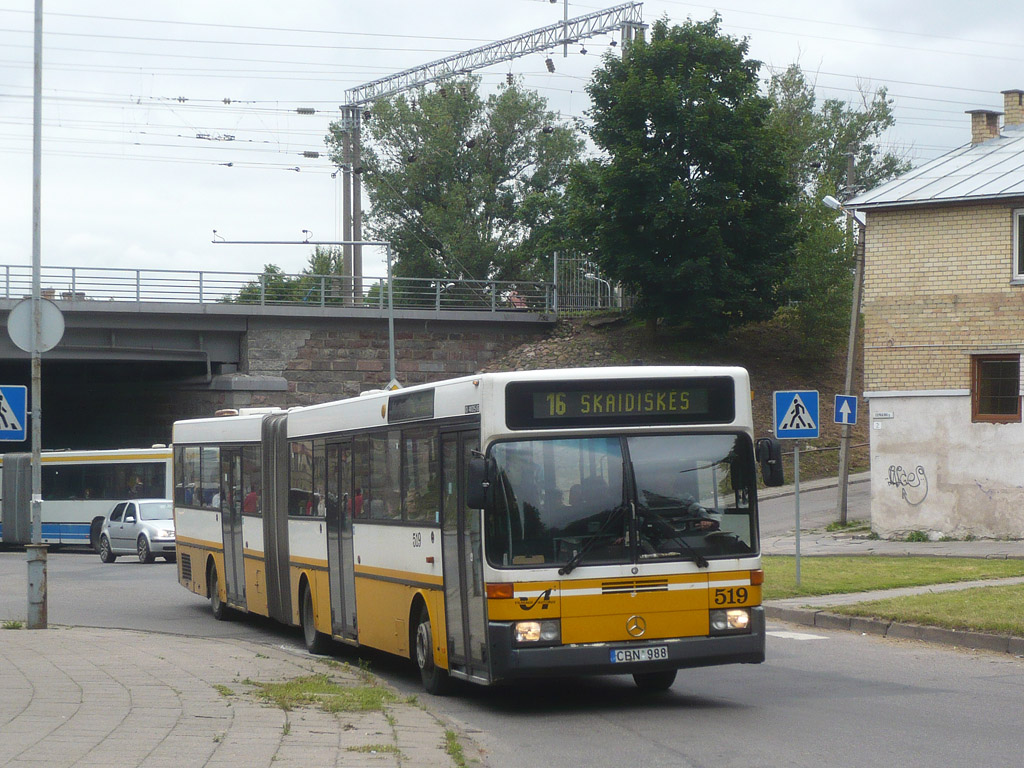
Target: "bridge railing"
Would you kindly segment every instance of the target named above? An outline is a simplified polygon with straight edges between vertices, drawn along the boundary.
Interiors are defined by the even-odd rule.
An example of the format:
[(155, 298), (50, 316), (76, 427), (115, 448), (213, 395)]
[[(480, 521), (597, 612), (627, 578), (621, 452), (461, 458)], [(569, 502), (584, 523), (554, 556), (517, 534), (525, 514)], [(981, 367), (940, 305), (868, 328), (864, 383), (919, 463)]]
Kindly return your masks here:
[[(75, 267), (44, 266), (40, 272), (43, 298), (61, 301), (94, 301), (305, 306), (355, 307), (384, 309), (388, 306), (388, 287), (386, 278), (364, 276), (359, 278), (325, 275)], [(500, 281), (440, 280), (395, 277), (392, 286), (394, 306), (402, 309), (554, 312), (553, 284), (540, 281)], [(29, 266), (0, 265), (0, 295), (6, 299), (21, 299), (31, 295), (32, 277)]]

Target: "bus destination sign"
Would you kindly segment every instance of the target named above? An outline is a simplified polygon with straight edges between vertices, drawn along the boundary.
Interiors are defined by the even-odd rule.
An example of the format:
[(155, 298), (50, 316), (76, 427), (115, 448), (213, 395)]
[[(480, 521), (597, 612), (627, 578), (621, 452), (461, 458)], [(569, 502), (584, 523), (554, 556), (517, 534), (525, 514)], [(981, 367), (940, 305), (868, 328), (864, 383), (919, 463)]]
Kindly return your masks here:
[(686, 379), (638, 379), (594, 382), (589, 381), (510, 383), (507, 388), (506, 418), (510, 428), (547, 428), (551, 427), (707, 423), (729, 423), (734, 417), (732, 378), (726, 377)]
[(542, 391), (533, 394), (533, 417), (539, 420), (564, 416), (572, 418), (584, 418), (601, 415), (638, 417), (694, 413), (708, 414), (708, 393), (706, 388), (677, 389), (651, 388), (620, 391), (610, 391), (603, 389), (594, 389), (586, 391)]

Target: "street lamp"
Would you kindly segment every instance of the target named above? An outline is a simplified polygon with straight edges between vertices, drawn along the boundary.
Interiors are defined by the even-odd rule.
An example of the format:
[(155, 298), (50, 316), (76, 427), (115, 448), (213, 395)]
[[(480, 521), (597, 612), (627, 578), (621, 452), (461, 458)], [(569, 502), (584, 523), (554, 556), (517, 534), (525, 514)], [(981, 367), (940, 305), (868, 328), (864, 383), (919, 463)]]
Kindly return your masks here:
[[(609, 307), (611, 309), (613, 296), (610, 282), (598, 276), (595, 273), (589, 272), (584, 274), (585, 278), (603, 283), (608, 289), (609, 303)], [(599, 300), (597, 305), (600, 310), (600, 292), (598, 295)]]
[[(824, 196), (822, 202), (830, 208), (841, 212), (851, 219), (857, 226), (857, 237), (855, 245), (855, 271), (847, 354), (844, 393), (847, 397), (852, 395), (852, 385), (856, 338), (859, 321), (861, 294), (864, 266), (866, 222), (853, 211), (846, 208), (834, 196)], [(850, 424), (843, 421), (840, 448), (837, 510), (840, 525), (847, 525), (848, 498), (849, 454)]]

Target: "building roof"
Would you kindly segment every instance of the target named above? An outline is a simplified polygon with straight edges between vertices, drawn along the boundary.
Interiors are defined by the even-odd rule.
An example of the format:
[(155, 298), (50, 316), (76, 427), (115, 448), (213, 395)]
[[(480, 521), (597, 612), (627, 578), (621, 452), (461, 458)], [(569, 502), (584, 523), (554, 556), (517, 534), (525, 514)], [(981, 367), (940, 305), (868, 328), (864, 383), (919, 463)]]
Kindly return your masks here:
[(1019, 197), (1024, 197), (1024, 124), (1003, 128), (999, 136), (979, 143), (966, 145), (928, 162), (899, 177), (857, 196), (845, 203), (847, 208), (858, 209), (918, 205), (932, 203)]

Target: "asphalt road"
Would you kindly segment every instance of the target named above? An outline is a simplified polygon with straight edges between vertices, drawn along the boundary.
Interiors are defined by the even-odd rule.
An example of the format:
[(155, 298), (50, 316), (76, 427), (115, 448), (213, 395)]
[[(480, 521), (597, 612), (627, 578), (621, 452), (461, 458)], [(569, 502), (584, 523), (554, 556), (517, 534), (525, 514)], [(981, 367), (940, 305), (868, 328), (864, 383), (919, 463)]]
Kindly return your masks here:
[[(836, 512), (837, 496), (837, 488), (830, 488), (812, 490), (802, 489), (800, 495), (801, 530), (820, 530), (838, 519)], [(759, 500), (760, 524), (761, 535), (765, 537), (782, 535), (795, 531), (795, 496), (791, 494), (778, 497)], [(848, 488), (847, 514), (848, 521), (859, 520), (868, 520), (870, 516), (870, 482), (859, 482), (850, 484)]]
[[(483, 765), (492, 768), (664, 766), (857, 766), (881, 763), (904, 766), (1012, 765), (1018, 761), (1020, 720), (1024, 712), (1024, 661), (1018, 658), (816, 630), (770, 623), (767, 662), (762, 665), (709, 668), (681, 672), (669, 693), (642, 695), (627, 677), (562, 680), (494, 688), (460, 687), (454, 696), (439, 699), (423, 693), (410, 664), (384, 655), (337, 648), (336, 657), (343, 661), (368, 660), (374, 671), (454, 722), (479, 746)], [(49, 623), (117, 627), (211, 637), (236, 636), (291, 648), (301, 647), (300, 633), (260, 620), (214, 621), (206, 602), (177, 585), (174, 567), (160, 562), (144, 567), (129, 557), (104, 566), (94, 554), (59, 552), (49, 554)], [(25, 554), (19, 551), (0, 553), (0, 619), (25, 617), (27, 598)]]

